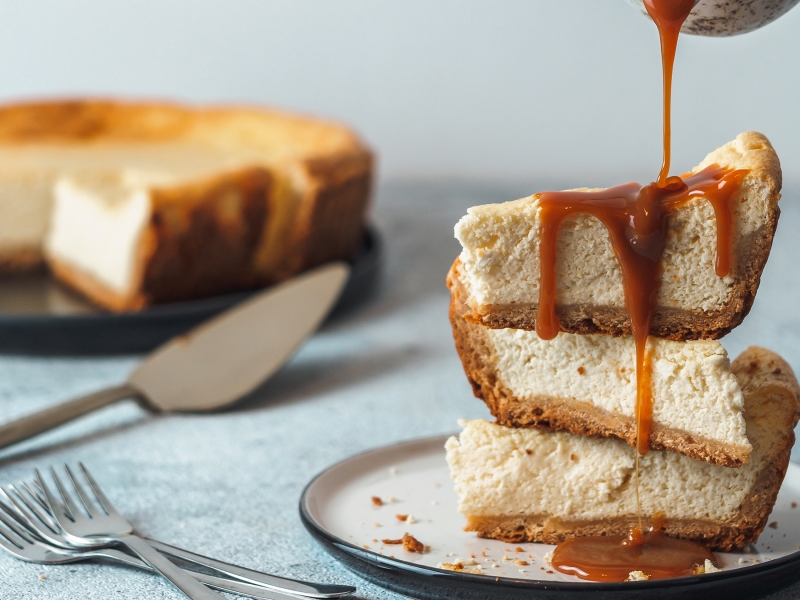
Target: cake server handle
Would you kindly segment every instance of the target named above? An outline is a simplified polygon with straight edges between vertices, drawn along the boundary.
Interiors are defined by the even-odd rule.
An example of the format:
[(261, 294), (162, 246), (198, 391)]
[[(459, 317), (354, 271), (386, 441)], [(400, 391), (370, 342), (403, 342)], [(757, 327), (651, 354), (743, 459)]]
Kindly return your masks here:
[(4, 448), (50, 430), (84, 415), (121, 400), (129, 398), (141, 398), (142, 394), (136, 389), (129, 385), (121, 385), (94, 392), (45, 409), (0, 426), (0, 448)]

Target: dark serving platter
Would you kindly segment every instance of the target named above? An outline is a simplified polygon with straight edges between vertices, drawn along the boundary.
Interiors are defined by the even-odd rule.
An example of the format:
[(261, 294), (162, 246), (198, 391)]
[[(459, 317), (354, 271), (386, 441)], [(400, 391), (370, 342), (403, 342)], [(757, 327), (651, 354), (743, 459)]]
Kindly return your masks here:
[[(38, 355), (88, 355), (144, 353), (192, 327), (248, 298), (261, 290), (254, 290), (190, 301), (158, 305), (137, 312), (113, 313), (99, 309), (60, 285), (46, 273), (0, 278), (0, 353)], [(364, 244), (352, 261), (352, 272), (340, 299), (330, 317), (356, 306), (370, 297), (377, 288), (382, 257), (381, 237), (373, 226), (365, 230)]]

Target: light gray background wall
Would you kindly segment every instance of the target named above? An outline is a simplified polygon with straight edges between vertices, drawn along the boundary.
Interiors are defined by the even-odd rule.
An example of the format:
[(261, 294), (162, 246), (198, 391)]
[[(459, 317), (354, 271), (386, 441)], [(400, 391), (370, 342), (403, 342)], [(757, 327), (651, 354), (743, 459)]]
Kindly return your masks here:
[[(5, 0), (0, 6), (0, 99), (85, 93), (167, 97), (197, 101), (263, 101), (352, 122), (380, 152), (382, 175), (465, 175), (478, 177), (549, 178), (574, 170), (576, 185), (597, 185), (653, 178), (660, 163), (660, 58), (655, 27), (621, 0), (136, 0), (127, 2), (100, 0)], [(682, 38), (676, 65), (674, 146), (676, 171), (691, 167), (710, 150), (744, 130), (759, 129), (773, 140), (788, 176), (800, 176), (800, 8), (754, 34), (727, 39)]]

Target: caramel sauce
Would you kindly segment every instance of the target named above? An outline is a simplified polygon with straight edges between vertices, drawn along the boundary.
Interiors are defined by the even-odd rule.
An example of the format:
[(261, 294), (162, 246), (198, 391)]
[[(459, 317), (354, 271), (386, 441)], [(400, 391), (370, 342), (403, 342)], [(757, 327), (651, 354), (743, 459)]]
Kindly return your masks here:
[(632, 571), (642, 571), (652, 579), (661, 579), (693, 574), (694, 565), (703, 565), (706, 559), (714, 561), (714, 556), (707, 548), (694, 542), (668, 537), (663, 530), (663, 520), (658, 524), (655, 517), (651, 530), (643, 534), (636, 528), (627, 536), (596, 536), (570, 539), (558, 545), (554, 553), (551, 564), (557, 571), (587, 580), (605, 582), (624, 582)]
[(621, 267), (625, 302), (635, 346), (637, 391), (635, 412), (636, 434), (636, 496), (639, 527), (631, 530), (627, 536), (599, 536), (574, 538), (557, 545), (551, 565), (558, 571), (593, 581), (625, 581), (631, 571), (644, 571), (652, 580), (691, 574), (695, 565), (714, 560), (713, 554), (701, 544), (667, 537), (663, 515), (654, 516), (651, 529), (643, 534), (639, 493), (639, 456), (649, 452), (652, 426), (651, 358), (647, 346), (661, 280), (661, 259), (666, 242), (668, 212), (695, 198), (704, 197), (713, 207), (717, 224), (716, 274), (725, 277), (731, 269), (732, 223), (730, 201), (747, 171), (727, 170), (714, 164), (694, 174), (670, 177), (671, 143), (671, 91), (674, 60), (681, 26), (694, 5), (694, 0), (642, 0), (658, 29), (661, 44), (663, 79), (663, 162), (657, 181), (646, 186), (630, 183), (596, 192), (544, 192), (538, 195), (540, 208), (540, 287), (536, 331), (543, 340), (553, 339), (561, 329), (556, 310), (556, 256), (559, 228), (568, 217), (579, 214), (588, 214), (600, 220), (608, 230), (613, 249)]

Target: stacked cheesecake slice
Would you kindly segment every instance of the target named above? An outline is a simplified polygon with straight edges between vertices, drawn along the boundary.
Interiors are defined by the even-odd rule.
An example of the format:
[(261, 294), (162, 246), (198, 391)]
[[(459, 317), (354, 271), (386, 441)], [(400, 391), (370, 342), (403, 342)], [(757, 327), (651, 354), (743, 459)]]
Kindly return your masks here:
[[(635, 439), (636, 369), (619, 265), (604, 225), (589, 215), (570, 216), (561, 227), (557, 244), (556, 310), (563, 330), (552, 341), (539, 338), (535, 331), (539, 285), (538, 239), (541, 224), (538, 196), (507, 203), (475, 207), (455, 227), (463, 249), (447, 278), (452, 296), (450, 314), (456, 345), (475, 395), (485, 401), (496, 421), (463, 422), (463, 433), (447, 442), (448, 460), (469, 531), (509, 541), (558, 542), (575, 535), (623, 535), (638, 522), (635, 481)], [(664, 513), (668, 534), (701, 541), (716, 549), (741, 547), (755, 540), (765, 525), (786, 470), (798, 415), (798, 385), (789, 366), (777, 354), (751, 347), (732, 363), (718, 339), (741, 322), (752, 304), (776, 229), (781, 174), (777, 155), (761, 134), (746, 133), (709, 155), (695, 171), (712, 164), (748, 171), (730, 204), (732, 223), (732, 269), (725, 278), (715, 275), (716, 225), (711, 203), (699, 196), (670, 213), (656, 311), (648, 347), (652, 368), (653, 423), (649, 441), (652, 451), (639, 459), (639, 494), (643, 517)]]

